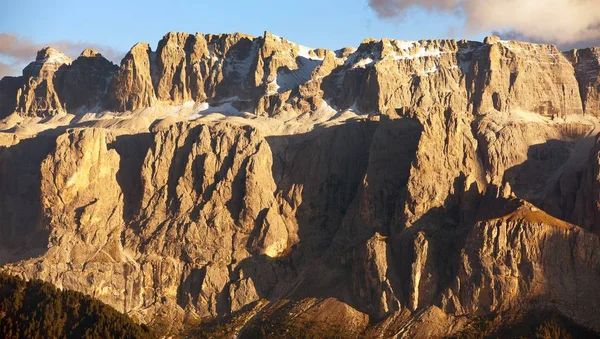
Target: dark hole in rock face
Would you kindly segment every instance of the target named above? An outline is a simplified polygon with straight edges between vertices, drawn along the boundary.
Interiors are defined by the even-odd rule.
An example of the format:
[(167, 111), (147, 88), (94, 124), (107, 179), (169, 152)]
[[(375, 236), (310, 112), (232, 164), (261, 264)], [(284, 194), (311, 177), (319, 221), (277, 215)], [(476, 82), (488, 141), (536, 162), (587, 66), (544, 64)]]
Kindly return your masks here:
[(499, 111), (502, 111), (503, 107), (502, 97), (501, 97), (500, 93), (496, 92), (495, 91), (492, 95), (492, 100), (494, 108)]

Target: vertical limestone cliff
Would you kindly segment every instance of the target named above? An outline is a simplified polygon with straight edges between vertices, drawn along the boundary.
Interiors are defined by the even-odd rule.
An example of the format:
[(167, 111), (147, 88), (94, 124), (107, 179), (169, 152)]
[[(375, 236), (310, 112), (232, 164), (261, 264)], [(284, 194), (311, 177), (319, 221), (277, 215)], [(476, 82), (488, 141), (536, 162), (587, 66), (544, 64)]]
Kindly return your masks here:
[(582, 102), (579, 93), (579, 88), (573, 67), (563, 55), (555, 46), (547, 45), (540, 45), (511, 41), (499, 41), (489, 37), (485, 46), (475, 52), (475, 61), (472, 66), (473, 77), (471, 81), (475, 113), (484, 113), (491, 109), (507, 112), (513, 109), (519, 109), (548, 116), (563, 116), (571, 114), (583, 115)]
[(580, 94), (583, 104), (583, 108), (587, 114), (593, 115), (597, 116), (600, 109), (600, 99), (599, 95), (600, 77), (600, 49), (595, 47), (578, 50), (574, 50), (564, 53), (574, 66), (576, 73), (576, 77), (579, 83)]
[(115, 109), (119, 111), (134, 110), (141, 107), (150, 107), (156, 100), (152, 79), (152, 69), (151, 65), (154, 61), (155, 57), (148, 44), (142, 43), (137, 43), (123, 59), (119, 70), (112, 80), (109, 87), (107, 98), (107, 106)]

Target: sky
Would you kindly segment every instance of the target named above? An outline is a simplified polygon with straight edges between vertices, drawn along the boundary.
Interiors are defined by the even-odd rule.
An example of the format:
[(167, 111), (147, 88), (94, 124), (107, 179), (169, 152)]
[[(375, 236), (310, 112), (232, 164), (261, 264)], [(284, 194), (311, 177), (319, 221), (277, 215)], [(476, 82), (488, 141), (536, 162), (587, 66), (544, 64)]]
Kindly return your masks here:
[(568, 47), (600, 41), (600, 0), (300, 0), (230, 0), (212, 1), (198, 0), (142, 1), (120, 0), (87, 1), (63, 0), (22, 0), (16, 1), (0, 0), (0, 75), (19, 75), (26, 64), (35, 59), (36, 51), (46, 46), (53, 46), (75, 59), (84, 48), (92, 47), (117, 64), (136, 42), (148, 42), (154, 50), (158, 42), (167, 31), (214, 33), (242, 32), (260, 37), (265, 30), (292, 41), (315, 48), (336, 49), (347, 46), (357, 46), (366, 38), (390, 38), (408, 40), (443, 38), (462, 38), (481, 41), (486, 35), (497, 34), (526, 40), (555, 43)]

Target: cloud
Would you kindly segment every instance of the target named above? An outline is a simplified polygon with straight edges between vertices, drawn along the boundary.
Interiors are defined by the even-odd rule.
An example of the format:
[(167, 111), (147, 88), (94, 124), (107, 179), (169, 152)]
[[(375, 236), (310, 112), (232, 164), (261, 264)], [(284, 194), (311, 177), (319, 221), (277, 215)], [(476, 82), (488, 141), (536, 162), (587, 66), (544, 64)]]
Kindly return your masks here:
[(380, 17), (389, 18), (403, 15), (408, 10), (414, 7), (419, 7), (424, 8), (430, 11), (445, 11), (449, 12), (455, 10), (458, 6), (459, 0), (423, 0), (419, 1), (399, 0), (369, 0), (369, 4), (376, 12)]
[(111, 47), (102, 45), (84, 42), (74, 42), (63, 40), (45, 43), (37, 43), (29, 39), (10, 33), (0, 33), (0, 78), (6, 75), (19, 75), (21, 71), (27, 64), (35, 59), (38, 51), (44, 47), (51, 46), (64, 53), (68, 56), (74, 59), (86, 48), (92, 48), (96, 50), (113, 62), (118, 63), (125, 53), (117, 51)]
[(600, 43), (600, 1), (596, 0), (369, 0), (370, 7), (382, 18), (402, 17), (411, 9), (424, 9), (431, 12), (454, 15), (464, 19), (464, 28), (466, 32), (472, 34), (494, 32), (504, 37), (519, 37), (525, 40), (557, 44), (563, 49), (575, 47), (590, 46)]

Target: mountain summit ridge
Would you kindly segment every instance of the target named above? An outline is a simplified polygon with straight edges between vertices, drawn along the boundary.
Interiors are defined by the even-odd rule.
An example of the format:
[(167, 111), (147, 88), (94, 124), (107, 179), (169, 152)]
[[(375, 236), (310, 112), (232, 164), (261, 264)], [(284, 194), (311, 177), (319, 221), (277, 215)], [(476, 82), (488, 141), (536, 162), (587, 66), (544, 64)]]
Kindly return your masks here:
[[(63, 68), (40, 74), (25, 71), (22, 77), (1, 80), (5, 83), (16, 82), (20, 86), (0, 86), (0, 98), (4, 116), (14, 112), (22, 116), (49, 116), (60, 112), (107, 111), (122, 112), (150, 107), (159, 102), (176, 105), (191, 101), (217, 106), (226, 101), (231, 102), (237, 109), (261, 115), (275, 116), (283, 111), (295, 110), (301, 114), (316, 110), (325, 100), (339, 111), (355, 106), (360, 112), (392, 114), (394, 110), (403, 107), (426, 106), (446, 100), (430, 94), (432, 103), (420, 103), (413, 93), (395, 93), (388, 83), (412, 77), (423, 79), (433, 75), (436, 89), (444, 90), (448, 79), (457, 82), (465, 93), (460, 95), (473, 99), (473, 111), (491, 108), (500, 109), (513, 106), (547, 115), (560, 114), (583, 114), (584, 107), (598, 107), (596, 91), (588, 92), (598, 81), (598, 67), (591, 66), (598, 54), (594, 48), (561, 53), (553, 46), (500, 40), (496, 37), (487, 37), (484, 43), (461, 40), (426, 40), (414, 41), (365, 39), (356, 50), (346, 48), (336, 51), (308, 48), (267, 32), (260, 38), (239, 33), (215, 35), (169, 32), (160, 40), (156, 52), (146, 43), (135, 44), (123, 59), (118, 70), (112, 65), (96, 69), (91, 65), (78, 71), (80, 77), (96, 76), (84, 84), (94, 99), (86, 104), (69, 100), (69, 92), (78, 78), (63, 79), (62, 73), (74, 67), (65, 60)], [(549, 90), (540, 96), (525, 90), (531, 86), (529, 76), (533, 72), (544, 81)], [(487, 71), (499, 72), (498, 77), (492, 75), (490, 87), (476, 85), (486, 81)], [(527, 62), (551, 64), (556, 67), (527, 67)], [(559, 93), (566, 101), (561, 103), (556, 97)], [(41, 66), (48, 62), (41, 59), (35, 62)], [(551, 72), (550, 78), (542, 77), (543, 72)], [(105, 60), (101, 55), (93, 54), (94, 58)], [(34, 107), (28, 102), (38, 102)], [(452, 92), (458, 88), (448, 87)], [(594, 115), (595, 109), (587, 113)]]

